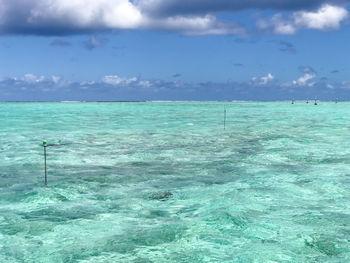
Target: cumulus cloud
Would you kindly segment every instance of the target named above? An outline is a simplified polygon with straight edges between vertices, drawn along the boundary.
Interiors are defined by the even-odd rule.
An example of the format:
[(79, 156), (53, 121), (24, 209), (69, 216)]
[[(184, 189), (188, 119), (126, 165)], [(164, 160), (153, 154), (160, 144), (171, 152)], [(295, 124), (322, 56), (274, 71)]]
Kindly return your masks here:
[[(185, 1), (173, 0), (139, 0), (137, 1), (139, 8), (145, 12), (160, 16), (169, 16), (183, 14), (200, 14), (218, 12), (235, 12), (250, 9), (263, 9), (286, 10), (296, 10), (316, 8), (324, 4), (329, 2), (329, 0), (252, 0), (244, 0), (246, 1), (238, 0), (189, 0)], [(331, 0), (335, 4), (341, 4), (349, 2), (348, 0)]]
[(264, 86), (265, 85), (271, 81), (274, 80), (274, 76), (270, 73), (268, 73), (268, 75), (264, 77), (261, 78), (261, 82)]
[(43, 76), (37, 76), (33, 74), (29, 73), (27, 75), (26, 73), (22, 79), (24, 82), (31, 83), (37, 83), (45, 81), (45, 77)]
[(109, 84), (114, 86), (123, 85), (129, 85), (137, 82), (138, 80), (136, 77), (128, 78), (119, 77), (118, 75), (108, 75), (110, 76), (105, 76), (102, 78), (102, 82), (106, 84)]
[(231, 22), (227, 23), (216, 21), (216, 17), (208, 14), (200, 15), (182, 15), (170, 16), (161, 18), (152, 16), (146, 12), (142, 12), (141, 8), (132, 1), (126, 0), (49, 0), (14, 0), (10, 1), (6, 0), (0, 0), (0, 33), (5, 34), (27, 34), (50, 35), (70, 34), (86, 32), (94, 32), (102, 30), (125, 29), (150, 29), (179, 31), (191, 35), (216, 34), (235, 34), (243, 31), (239, 25)]
[(22, 77), (0, 78), (0, 90), (7, 87), (13, 91), (14, 95), (21, 90), (34, 90), (43, 92), (69, 86), (71, 82), (67, 81), (62, 78), (58, 76), (54, 76), (48, 77), (41, 75), (40, 76), (30, 73), (26, 73)]
[(2, 14), (0, 20), (0, 32), (5, 33), (21, 33), (45, 35), (65, 34), (95, 30), (99, 29), (118, 28), (122, 29), (137, 28), (141, 22), (142, 16), (137, 7), (127, 0), (49, 0), (0, 0), (0, 14)]
[(269, 20), (262, 19), (257, 22), (257, 24), (260, 29), (268, 31), (268, 30), (272, 30), (273, 32), (277, 34), (292, 35), (296, 33), (297, 29), (293, 23), (292, 21), (284, 19), (282, 15), (283, 14), (276, 14)]
[[(83, 29), (88, 28), (100, 27), (129, 29), (137, 27), (141, 23), (142, 17), (140, 12), (132, 3), (127, 0), (76, 0), (55, 0), (51, 1), (43, 0), (35, 0), (31, 7), (30, 14), (28, 14), (28, 22), (31, 24), (38, 24), (47, 21), (59, 25), (69, 24), (74, 27)], [(33, 2), (33, 0), (26, 0), (26, 2)]]
[(349, 15), (347, 9), (341, 6), (337, 6), (328, 4), (325, 4), (315, 11), (298, 11), (293, 13), (290, 17), (286, 18), (281, 14), (277, 14), (273, 16), (270, 20), (265, 20), (263, 19), (258, 21), (258, 25), (261, 29), (266, 30), (273, 30), (271, 31), (277, 34), (292, 35), (299, 30), (304, 28), (308, 29), (325, 30), (338, 29), (340, 25)]
[[(106, 76), (96, 81), (89, 81), (73, 82), (65, 80), (61, 77), (55, 76), (39, 76), (32, 74), (27, 74), (21, 77), (12, 78), (0, 77), (0, 101), (49, 101), (72, 100), (95, 101), (140, 100), (246, 100), (269, 100), (310, 99), (316, 96), (320, 99), (328, 99), (332, 98), (346, 99), (350, 99), (350, 81), (344, 81), (339, 83), (326, 80), (317, 81), (314, 76), (306, 74), (293, 83), (287, 85), (279, 83), (272, 74), (267, 74), (267, 76), (256, 78), (256, 82), (248, 81), (239, 82), (235, 81), (215, 82), (189, 83), (176, 80), (168, 81), (157, 79), (142, 79), (135, 77), (124, 77), (117, 75), (112, 75)], [(298, 84), (302, 88), (294, 88)]]
[[(248, 0), (244, 1), (238, 0), (190, 0), (186, 1), (170, 0), (46, 0), (0, 0), (0, 34), (64, 35), (86, 33), (94, 33), (109, 30), (141, 29), (174, 31), (189, 35), (205, 35), (234, 34), (247, 35), (247, 29), (238, 23), (231, 20), (227, 21), (218, 18), (215, 14), (223, 12), (233, 14), (245, 9), (276, 10), (294, 10), (293, 15), (288, 20), (279, 14), (273, 16), (271, 20), (258, 22), (261, 28), (267, 29), (272, 27), (274, 32), (278, 34), (294, 34), (299, 28), (326, 29), (336, 29), (347, 16), (347, 10), (338, 4), (348, 3), (350, 0), (333, 0), (330, 6), (326, 0), (312, 0), (308, 1), (302, 0)], [(60, 41), (56, 41), (56, 45), (60, 45)]]
[(274, 75), (273, 75), (270, 73), (267, 74), (269, 75), (260, 78), (254, 77), (252, 78), (252, 82), (257, 85), (266, 85), (275, 79)]
[(334, 6), (327, 4), (318, 9), (316, 12), (311, 12), (301, 11), (294, 13), (294, 22), (296, 26), (301, 27), (323, 30), (328, 29), (338, 29), (341, 23), (348, 15), (348, 11), (344, 7)]
[(292, 85), (299, 86), (308, 86), (310, 87), (314, 85), (316, 83), (314, 82), (310, 82), (310, 80), (314, 79), (316, 76), (314, 74), (306, 73), (305, 75), (292, 82), (294, 84)]
[(208, 14), (203, 16), (175, 16), (163, 18), (159, 18), (149, 19), (145, 20), (144, 27), (151, 29), (166, 30), (177, 31), (181, 32), (186, 35), (215, 35), (236, 34), (245, 35), (246, 31), (244, 27), (234, 22), (229, 22), (217, 21), (216, 17)]

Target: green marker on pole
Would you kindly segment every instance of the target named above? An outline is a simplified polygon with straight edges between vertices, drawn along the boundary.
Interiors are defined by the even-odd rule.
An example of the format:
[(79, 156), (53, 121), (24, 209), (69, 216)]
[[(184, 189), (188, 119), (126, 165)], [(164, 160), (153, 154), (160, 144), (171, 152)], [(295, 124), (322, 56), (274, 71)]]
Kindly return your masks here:
[(46, 152), (47, 142), (45, 139), (43, 142), (44, 151), (44, 155), (45, 171), (45, 186), (47, 186), (47, 173), (46, 158)]

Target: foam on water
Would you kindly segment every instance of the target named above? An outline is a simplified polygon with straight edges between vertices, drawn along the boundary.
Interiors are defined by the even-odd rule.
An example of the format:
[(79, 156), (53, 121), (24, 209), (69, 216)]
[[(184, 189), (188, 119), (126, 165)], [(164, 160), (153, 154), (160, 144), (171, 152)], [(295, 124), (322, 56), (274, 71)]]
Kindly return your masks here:
[[(235, 102), (225, 103), (227, 111), (226, 130), (223, 129), (224, 104), (216, 102), (136, 103), (0, 103), (0, 262), (348, 262), (350, 258), (350, 103), (321, 103), (317, 106), (309, 104)], [(43, 138), (55, 146), (48, 147), (48, 187), (43, 187)]]

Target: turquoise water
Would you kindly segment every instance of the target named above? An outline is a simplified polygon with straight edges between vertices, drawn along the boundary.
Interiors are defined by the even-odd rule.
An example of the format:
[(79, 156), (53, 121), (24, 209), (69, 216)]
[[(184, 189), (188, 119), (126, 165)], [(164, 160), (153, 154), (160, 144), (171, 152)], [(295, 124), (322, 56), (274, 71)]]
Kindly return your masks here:
[[(0, 103), (0, 262), (240, 262), (350, 262), (350, 103), (321, 103), (317, 106), (300, 102), (294, 105), (286, 102), (264, 103), (233, 102), (225, 103), (227, 108), (226, 130), (223, 129), (224, 104), (213, 102), (171, 102), (150, 103)], [(44, 187), (43, 152), (41, 145), (44, 138), (56, 146), (47, 147), (48, 187)]]

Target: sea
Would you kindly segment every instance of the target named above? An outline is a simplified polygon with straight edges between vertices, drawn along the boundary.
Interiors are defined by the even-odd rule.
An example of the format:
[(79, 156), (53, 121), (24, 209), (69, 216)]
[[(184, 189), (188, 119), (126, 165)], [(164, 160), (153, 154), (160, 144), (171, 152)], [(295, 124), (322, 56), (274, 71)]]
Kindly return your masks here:
[[(316, 105), (304, 101), (288, 102), (237, 102), (164, 102), (62, 103), (0, 103), (0, 262), (50, 263), (125, 262), (145, 263), (158, 262), (248, 262), (268, 263), (277, 262), (350, 262), (350, 102), (320, 102)], [(44, 149), (46, 152), (47, 185), (45, 185), (45, 162)], [(47, 147), (43, 147), (43, 140), (47, 140)]]

